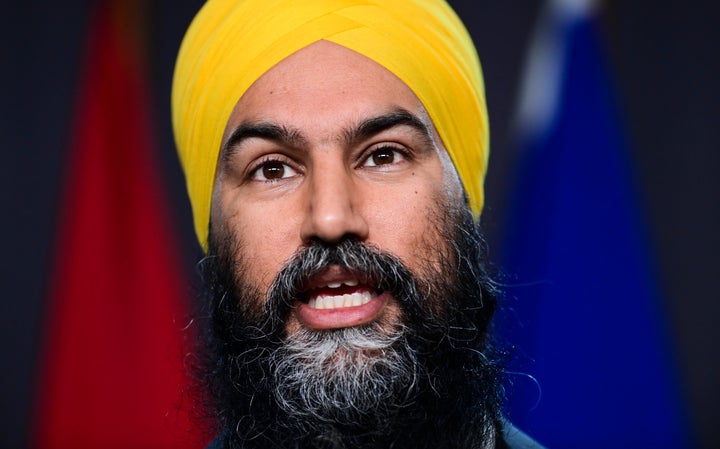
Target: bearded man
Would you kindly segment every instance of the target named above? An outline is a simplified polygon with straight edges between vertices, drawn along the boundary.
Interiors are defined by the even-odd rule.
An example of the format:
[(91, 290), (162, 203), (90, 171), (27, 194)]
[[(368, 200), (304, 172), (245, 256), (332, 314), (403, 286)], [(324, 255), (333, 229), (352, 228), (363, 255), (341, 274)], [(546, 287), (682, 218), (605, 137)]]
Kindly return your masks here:
[(243, 448), (467, 448), (538, 447), (502, 419), (500, 371), (488, 331), (496, 303), (494, 285), (487, 276), (477, 221), (483, 202), (482, 184), (488, 156), (487, 118), (480, 67), (473, 44), (456, 14), (442, 0), (209, 0), (197, 15), (184, 39), (178, 59), (173, 87), (174, 131), (188, 185), (198, 239), (208, 255), (202, 262), (209, 321), (201, 375), (219, 433), (212, 447)]

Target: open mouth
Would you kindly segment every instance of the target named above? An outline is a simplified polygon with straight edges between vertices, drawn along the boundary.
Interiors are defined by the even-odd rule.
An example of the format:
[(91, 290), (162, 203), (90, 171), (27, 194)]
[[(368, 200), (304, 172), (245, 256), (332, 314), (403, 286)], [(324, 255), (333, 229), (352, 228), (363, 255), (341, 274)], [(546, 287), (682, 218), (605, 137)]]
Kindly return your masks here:
[(333, 266), (309, 280), (297, 303), (296, 312), (299, 319), (306, 325), (313, 328), (338, 328), (364, 324), (373, 320), (381, 313), (389, 297), (384, 291), (373, 285), (372, 281), (364, 279), (361, 274), (355, 274), (339, 267)]
[(333, 309), (362, 306), (370, 302), (373, 298), (378, 296), (381, 292), (367, 285), (361, 284), (357, 278), (352, 277), (346, 279), (329, 282), (305, 292), (304, 296), (309, 307), (313, 309)]

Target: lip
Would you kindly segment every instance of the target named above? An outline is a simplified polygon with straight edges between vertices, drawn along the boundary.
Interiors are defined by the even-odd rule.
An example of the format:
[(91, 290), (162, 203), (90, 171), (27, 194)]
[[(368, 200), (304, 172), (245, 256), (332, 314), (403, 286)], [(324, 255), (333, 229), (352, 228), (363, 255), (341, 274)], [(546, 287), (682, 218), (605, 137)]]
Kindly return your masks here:
[(383, 292), (372, 299), (367, 303), (359, 306), (345, 307), (333, 309), (316, 309), (312, 308), (307, 304), (301, 301), (296, 301), (295, 312), (299, 320), (304, 326), (315, 329), (336, 329), (361, 325), (369, 323), (376, 319), (381, 314), (389, 299), (389, 293)]
[[(377, 290), (377, 286), (363, 273), (347, 269), (337, 265), (332, 265), (308, 279), (301, 289), (305, 292), (295, 302), (294, 314), (303, 326), (314, 329), (338, 329), (366, 324), (375, 320), (381, 315), (391, 296), (389, 293)], [(359, 292), (370, 292), (373, 297), (367, 302), (359, 305), (329, 308), (319, 305), (320, 297), (327, 295), (336, 297), (348, 294), (355, 294)], [(314, 304), (317, 299), (318, 305)]]

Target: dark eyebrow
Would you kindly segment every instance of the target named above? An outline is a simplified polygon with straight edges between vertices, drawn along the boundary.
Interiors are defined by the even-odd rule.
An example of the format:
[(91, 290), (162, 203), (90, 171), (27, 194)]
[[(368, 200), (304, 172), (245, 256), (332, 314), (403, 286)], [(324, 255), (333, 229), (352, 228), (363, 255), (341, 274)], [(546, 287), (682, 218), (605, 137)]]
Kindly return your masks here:
[(299, 131), (288, 128), (284, 126), (266, 122), (246, 122), (239, 125), (231, 134), (221, 149), (221, 158), (223, 163), (228, 161), (234, 154), (236, 149), (241, 145), (243, 141), (252, 138), (260, 138), (272, 141), (282, 145), (297, 147), (305, 145), (306, 141)]
[(417, 116), (402, 108), (398, 108), (389, 113), (371, 118), (362, 122), (355, 128), (346, 131), (345, 136), (346, 142), (349, 146), (370, 138), (386, 130), (399, 126), (408, 126), (421, 134), (428, 144), (432, 144), (432, 133), (426, 124)]
[[(307, 139), (297, 130), (269, 122), (246, 122), (240, 124), (231, 134), (221, 149), (221, 163), (227, 163), (244, 140), (251, 138), (259, 138), (269, 140), (284, 146), (299, 147), (307, 145)], [(432, 133), (426, 124), (418, 117), (404, 109), (398, 108), (389, 113), (370, 118), (361, 122), (356, 126), (345, 131), (344, 136), (347, 145), (351, 146), (368, 139), (386, 130), (399, 126), (407, 126), (420, 133), (422, 137), (428, 144), (432, 144)]]

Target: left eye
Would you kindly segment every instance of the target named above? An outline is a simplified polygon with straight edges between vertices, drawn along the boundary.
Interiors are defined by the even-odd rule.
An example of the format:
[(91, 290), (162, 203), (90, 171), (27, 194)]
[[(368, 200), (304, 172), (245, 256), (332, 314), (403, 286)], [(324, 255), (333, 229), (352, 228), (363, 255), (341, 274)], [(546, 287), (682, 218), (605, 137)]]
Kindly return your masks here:
[(383, 147), (375, 150), (368, 156), (363, 165), (367, 167), (374, 167), (392, 164), (405, 160), (405, 155), (397, 149), (389, 147)]
[(264, 181), (274, 181), (295, 176), (297, 173), (292, 167), (280, 161), (275, 160), (271, 160), (265, 162), (253, 171), (251, 177), (253, 180)]

